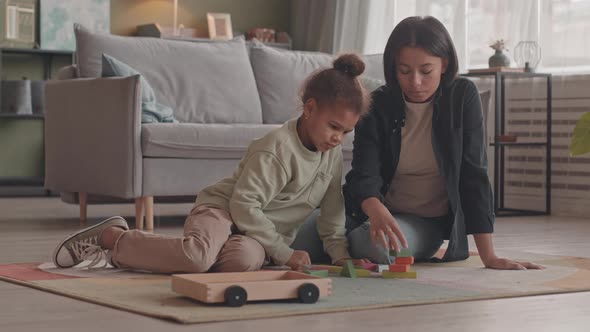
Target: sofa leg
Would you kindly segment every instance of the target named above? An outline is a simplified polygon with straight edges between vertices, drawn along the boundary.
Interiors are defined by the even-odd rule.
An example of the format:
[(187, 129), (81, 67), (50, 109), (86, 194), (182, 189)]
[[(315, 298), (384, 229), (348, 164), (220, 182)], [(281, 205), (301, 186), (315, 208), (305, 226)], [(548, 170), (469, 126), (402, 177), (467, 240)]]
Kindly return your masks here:
[(146, 224), (146, 230), (153, 230), (154, 226), (154, 200), (153, 196), (146, 196), (144, 202), (145, 206)]
[(144, 203), (145, 199), (144, 197), (140, 197), (135, 199), (135, 208), (136, 228), (137, 230), (141, 230), (143, 229), (144, 221)]
[(87, 219), (87, 203), (88, 205), (87, 198), (87, 193), (83, 192), (79, 192), (78, 195), (79, 202), (80, 216), (80, 222), (81, 226), (85, 226)]

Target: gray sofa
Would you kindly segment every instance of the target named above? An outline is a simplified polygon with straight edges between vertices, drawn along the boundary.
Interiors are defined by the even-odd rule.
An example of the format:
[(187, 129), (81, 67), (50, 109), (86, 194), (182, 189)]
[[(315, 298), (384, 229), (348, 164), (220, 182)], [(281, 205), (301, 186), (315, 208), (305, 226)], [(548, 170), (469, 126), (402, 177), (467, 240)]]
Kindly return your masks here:
[[(80, 205), (80, 219), (85, 221), (88, 203), (122, 200), (136, 203), (136, 228), (142, 229), (145, 214), (147, 230), (153, 228), (153, 197), (176, 200), (180, 197), (194, 197), (201, 189), (232, 173), (251, 140), (262, 136), (298, 114), (300, 106), (297, 100), (298, 89), (307, 75), (318, 68), (330, 65), (332, 57), (326, 54), (280, 50), (255, 43), (247, 43), (240, 38), (225, 42), (189, 42), (137, 37), (126, 37), (92, 33), (80, 26), (76, 26), (76, 65), (61, 69), (57, 80), (47, 82), (45, 131), (46, 141), (46, 188), (60, 193), (63, 201)], [(158, 102), (173, 108), (178, 123), (141, 123), (141, 92), (139, 76), (101, 78), (101, 58), (103, 53), (122, 61), (140, 72), (153, 88)], [(382, 80), (381, 55), (366, 56), (367, 75)], [(344, 145), (345, 168), (350, 165), (353, 138), (351, 134)]]

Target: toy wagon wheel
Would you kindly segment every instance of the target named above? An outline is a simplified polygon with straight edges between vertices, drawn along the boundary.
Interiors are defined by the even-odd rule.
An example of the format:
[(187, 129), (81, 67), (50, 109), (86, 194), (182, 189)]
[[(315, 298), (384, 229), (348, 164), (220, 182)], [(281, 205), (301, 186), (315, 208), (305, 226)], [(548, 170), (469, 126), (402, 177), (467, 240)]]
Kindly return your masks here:
[(245, 289), (239, 286), (230, 286), (225, 290), (224, 297), (226, 305), (232, 307), (239, 307), (243, 305), (247, 302), (247, 293)]
[(318, 287), (314, 284), (310, 283), (305, 283), (298, 288), (298, 296), (301, 302), (309, 304), (317, 302), (319, 295), (320, 292)]

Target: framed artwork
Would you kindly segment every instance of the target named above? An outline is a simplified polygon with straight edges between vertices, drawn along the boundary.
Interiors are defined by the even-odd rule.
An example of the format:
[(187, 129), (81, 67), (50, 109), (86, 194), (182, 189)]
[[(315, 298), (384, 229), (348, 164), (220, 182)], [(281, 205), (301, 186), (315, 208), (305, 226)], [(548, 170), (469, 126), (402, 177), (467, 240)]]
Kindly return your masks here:
[(232, 28), (230, 14), (224, 13), (208, 13), (207, 16), (209, 35), (210, 39), (221, 40), (228, 40), (233, 38)]
[(35, 0), (0, 0), (0, 29), (0, 46), (5, 47), (22, 47), (31, 48), (35, 46), (35, 33), (36, 29), (35, 22)]
[(91, 31), (110, 33), (110, 0), (40, 0), (40, 48), (50, 50), (75, 50), (75, 39), (73, 27), (74, 23), (80, 23)]

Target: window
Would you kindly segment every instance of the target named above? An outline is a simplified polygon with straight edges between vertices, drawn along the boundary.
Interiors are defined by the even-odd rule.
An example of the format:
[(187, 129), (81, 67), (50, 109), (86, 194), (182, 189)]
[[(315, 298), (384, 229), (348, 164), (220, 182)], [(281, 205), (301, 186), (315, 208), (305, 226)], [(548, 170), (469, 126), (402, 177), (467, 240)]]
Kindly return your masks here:
[[(494, 51), (488, 46), (496, 39), (507, 40), (509, 58), (518, 42), (530, 40), (538, 42), (542, 50), (541, 66), (547, 70), (556, 71), (570, 69), (590, 71), (590, 1), (586, 0), (419, 0), (392, 0), (391, 9), (373, 8), (372, 12), (379, 12), (381, 18), (385, 12), (389, 13), (387, 22), (391, 22), (390, 16), (394, 16), (394, 25), (406, 17), (417, 15), (423, 16), (430, 15), (439, 19), (445, 26), (454, 40), (460, 61), (460, 70), (464, 71), (468, 68), (483, 68), (488, 66), (488, 60)], [(372, 38), (371, 51), (383, 50), (388, 38)], [(375, 7), (379, 7), (377, 0), (371, 0)], [(381, 28), (389, 28), (388, 24)], [(388, 29), (387, 36), (392, 31)]]
[(541, 33), (541, 42), (543, 54), (543, 58), (542, 62), (545, 67), (554, 68), (590, 66), (590, 1), (574, 0), (547, 0), (543, 1)]

